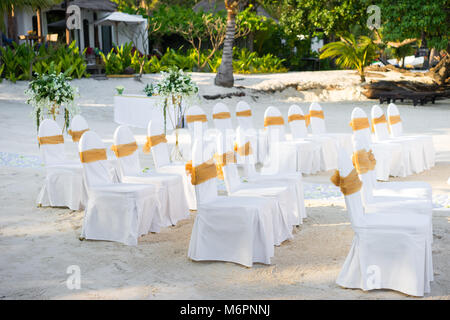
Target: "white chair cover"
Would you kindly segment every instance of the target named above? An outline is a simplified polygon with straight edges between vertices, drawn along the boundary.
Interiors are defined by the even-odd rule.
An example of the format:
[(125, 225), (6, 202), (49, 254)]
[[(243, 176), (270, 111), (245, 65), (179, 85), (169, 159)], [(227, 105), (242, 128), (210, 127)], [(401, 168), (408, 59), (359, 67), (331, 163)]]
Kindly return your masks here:
[[(168, 226), (175, 225), (178, 221), (189, 217), (189, 211), (184, 191), (182, 179), (181, 175), (171, 174), (164, 174), (153, 172), (150, 174), (143, 173), (139, 161), (137, 149), (134, 153), (126, 156), (118, 157), (118, 161), (120, 166), (120, 181), (124, 183), (147, 184), (155, 186), (162, 208), (161, 212), (162, 216), (162, 226)], [(117, 128), (114, 134), (114, 142), (115, 146), (132, 143), (137, 143), (130, 129), (125, 124)]]
[[(40, 145), (40, 155), (45, 166), (46, 174), (45, 181), (37, 198), (37, 205), (42, 206), (67, 207), (73, 210), (82, 210), (87, 202), (87, 195), (83, 180), (81, 161), (68, 161), (65, 156), (64, 143), (56, 144), (44, 144)], [(39, 138), (62, 135), (62, 131), (58, 124), (53, 120), (49, 119), (45, 119), (40, 123), (38, 134)]]
[[(435, 164), (435, 148), (434, 148), (432, 136), (424, 135), (411, 135), (413, 136), (407, 135), (406, 137), (416, 142), (417, 143), (421, 144), (424, 151), (424, 164), (426, 169), (431, 169)], [(404, 137), (403, 129), (402, 121), (392, 124), (388, 120), (391, 136), (391, 137), (395, 138), (400, 137)], [(394, 103), (389, 103), (387, 111), (388, 119), (391, 117), (400, 116), (399, 111), (397, 107)]]
[[(344, 197), (351, 224), (355, 234), (350, 251), (346, 259), (336, 282), (340, 286), (348, 288), (358, 288), (363, 290), (382, 289), (391, 289), (415, 296), (421, 296), (430, 291), (430, 283), (433, 279), (433, 271), (431, 245), (428, 235), (431, 221), (429, 216), (414, 214), (397, 214), (383, 213), (365, 214), (361, 200), (361, 195), (359, 191)], [(346, 177), (354, 169), (349, 156), (341, 149), (339, 155), (339, 172), (342, 177)]]
[[(332, 138), (325, 136), (308, 136), (307, 126), (305, 120), (302, 119), (298, 120), (289, 120), (289, 124), (293, 140), (313, 141), (317, 146), (320, 150), (320, 155), (321, 163), (320, 170), (326, 171), (337, 168), (337, 146), (335, 142)], [(304, 118), (304, 114), (301, 108), (297, 105), (291, 105), (288, 112), (288, 119), (292, 116), (298, 115)]]
[[(292, 226), (302, 224), (302, 215), (299, 208), (299, 199), (297, 199), (297, 194), (295, 185), (287, 183), (283, 184), (265, 183), (241, 183), (236, 164), (231, 163), (223, 167), (223, 172), (226, 188), (229, 195), (236, 196), (256, 196), (267, 197), (276, 199), (280, 206), (283, 217), (282, 221), (285, 226), (280, 234), (283, 236), (290, 236)], [(233, 152), (233, 146), (226, 141), (222, 141), (221, 137), (219, 136), (217, 141), (218, 145), (218, 153), (222, 154), (226, 152)], [(278, 238), (277, 240), (283, 241), (287, 238), (282, 239)], [(284, 232), (285, 228), (289, 232)]]
[[(406, 213), (414, 213), (428, 215), (431, 219), (432, 209), (432, 203), (431, 198), (421, 198), (414, 192), (415, 190), (407, 189), (411, 194), (398, 195), (393, 192), (389, 194), (385, 193), (380, 194), (374, 190), (374, 186), (373, 171), (369, 171), (358, 175), (363, 182), (362, 193), (362, 197), (366, 213), (379, 212)], [(370, 150), (362, 137), (360, 136), (354, 139), (354, 152), (361, 150), (368, 152)]]
[[(198, 204), (198, 209), (191, 235), (188, 253), (188, 257), (197, 261), (206, 260), (227, 261), (237, 263), (249, 267), (256, 263), (270, 264), (270, 260), (274, 253), (274, 239), (272, 225), (273, 212), (277, 210), (277, 204), (275, 200), (264, 198), (240, 197), (225, 197), (217, 195), (216, 179), (213, 178), (195, 186)], [(193, 143), (192, 159), (194, 168), (212, 158), (212, 154), (209, 149), (204, 153), (203, 143), (200, 138)]]
[[(351, 134), (341, 133), (328, 133), (325, 124), (325, 120), (317, 117), (310, 117), (310, 121), (311, 131), (314, 136), (325, 136), (330, 137), (336, 140), (338, 146), (344, 147), (347, 152), (350, 153), (352, 152), (352, 145)], [(323, 110), (320, 104), (316, 102), (312, 102), (309, 108), (309, 115), (311, 115), (311, 111), (317, 111), (319, 112)]]
[[(280, 172), (272, 174), (264, 174), (256, 172), (254, 154), (250, 153), (241, 157), (244, 171), (244, 175), (248, 182), (279, 185), (295, 185), (298, 206), (300, 213), (300, 218), (299, 223), (302, 223), (303, 219), (307, 217), (307, 215), (304, 203), (304, 193), (302, 173), (300, 172)], [(252, 148), (250, 137), (245, 134), (247, 133), (239, 128), (237, 130), (237, 140), (236, 138), (237, 145), (242, 146), (249, 142)]]
[[(241, 129), (246, 131), (246, 135), (250, 137), (250, 140), (255, 149), (254, 151), (255, 153), (257, 163), (262, 163), (266, 160), (268, 150), (267, 137), (267, 133), (263, 130), (258, 130), (254, 128), (252, 115), (248, 116), (244, 116), (239, 113), (245, 112), (244, 113), (252, 112), (250, 105), (242, 100), (237, 103), (236, 108), (236, 118), (238, 122), (238, 125)], [(239, 157), (238, 161), (239, 163)]]
[[(163, 142), (156, 145), (151, 148), (151, 152), (153, 159), (157, 172), (165, 174), (174, 174), (178, 175), (182, 177), (183, 187), (185, 198), (187, 202), (189, 210), (196, 210), (197, 206), (196, 204), (195, 191), (194, 187), (191, 183), (191, 179), (187, 176), (184, 163), (171, 163), (169, 156), (169, 150), (167, 144)], [(156, 136), (164, 134), (164, 128), (163, 124), (159, 121), (149, 121), (147, 133), (148, 136)]]
[[(197, 121), (189, 122), (186, 121), (189, 132), (191, 136), (191, 142), (201, 137), (206, 143), (205, 148), (210, 148), (214, 149), (216, 146), (215, 140), (217, 135), (220, 131), (217, 128), (211, 129), (208, 128), (208, 122)], [(196, 116), (201, 115), (206, 117), (206, 114), (202, 108), (198, 106), (194, 105), (187, 110), (185, 114), (186, 120), (188, 116)]]
[(215, 104), (213, 108), (213, 120), (215, 128), (219, 130), (222, 134), (226, 134), (228, 131), (228, 135), (229, 133), (234, 131), (232, 124), (231, 118), (219, 119), (214, 118), (215, 115), (222, 113), (227, 113), (231, 115), (229, 108), (223, 103), (219, 102), (220, 103)]
[[(286, 168), (287, 171), (293, 172), (298, 171), (305, 174), (312, 174), (317, 173), (320, 169), (321, 160), (320, 159), (320, 146), (318, 147), (313, 141), (286, 141), (284, 127), (284, 125), (267, 125), (266, 130), (268, 135), (269, 151), (270, 156), (264, 165), (262, 172), (268, 172), (273, 173), (273, 169), (278, 173), (280, 168)], [(264, 116), (265, 119), (272, 117), (282, 117), (281, 113), (276, 107), (270, 106), (266, 110)]]
[[(402, 152), (407, 175), (414, 173), (421, 173), (424, 169), (424, 155), (423, 145), (415, 143), (414, 140), (409, 139), (405, 138), (391, 138), (389, 133), (387, 121), (382, 123), (373, 123), (376, 139), (379, 141), (391, 141), (397, 143), (401, 145)], [(372, 122), (374, 122), (374, 119), (384, 116), (384, 112), (378, 105), (374, 105), (371, 112)]]
[[(371, 149), (373, 152), (377, 161), (376, 166), (376, 179), (384, 181), (388, 181), (390, 176), (406, 176), (406, 171), (403, 160), (401, 146), (390, 141), (383, 141), (373, 142), (370, 127), (369, 128), (357, 129), (353, 128), (353, 137), (364, 140), (367, 148)], [(353, 109), (351, 116), (352, 121), (356, 119), (367, 119), (367, 123), (369, 121), (366, 113), (361, 108), (357, 107)]]
[[(113, 183), (109, 163), (106, 159), (83, 163), (84, 176), (88, 190), (89, 198), (84, 217), (81, 236), (86, 239), (115, 241), (128, 245), (136, 245), (139, 236), (152, 232), (159, 232), (161, 223), (159, 195), (154, 186), (137, 184)], [(106, 151), (105, 147), (99, 136), (93, 131), (89, 131), (83, 134), (79, 144), (79, 153), (95, 149), (101, 149)]]

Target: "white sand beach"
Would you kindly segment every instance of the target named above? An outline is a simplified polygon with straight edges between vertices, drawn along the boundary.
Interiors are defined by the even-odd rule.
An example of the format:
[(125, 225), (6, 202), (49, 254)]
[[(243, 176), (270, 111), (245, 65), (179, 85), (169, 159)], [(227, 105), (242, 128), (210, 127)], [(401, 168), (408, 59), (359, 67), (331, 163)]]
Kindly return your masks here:
[[(4, 80), (0, 85), (0, 236), (0, 299), (407, 299), (414, 298), (394, 291), (382, 290), (368, 292), (340, 288), (335, 281), (350, 248), (353, 234), (343, 199), (329, 181), (332, 172), (304, 177), (306, 206), (308, 217), (300, 227), (296, 228), (294, 238), (275, 248), (275, 255), (271, 265), (256, 264), (251, 268), (225, 262), (195, 262), (188, 259), (187, 254), (195, 213), (175, 226), (142, 237), (136, 247), (103, 241), (79, 241), (84, 211), (73, 211), (63, 208), (37, 208), (36, 199), (45, 177), (44, 167), (40, 166), (35, 123), (30, 115), (31, 107), (25, 103), (24, 91), (29, 83), (20, 81), (14, 84)], [(352, 133), (349, 124), (352, 109), (358, 106), (368, 113), (377, 100), (368, 100), (359, 90), (359, 76), (353, 71), (321, 71), (263, 75), (235, 75), (235, 88), (227, 89), (214, 86), (214, 74), (193, 73), (193, 80), (200, 85), (200, 95), (209, 95), (244, 92), (246, 96), (212, 100), (201, 99), (200, 104), (210, 117), (213, 105), (220, 101), (226, 103), (231, 109), (235, 126), (234, 110), (238, 100), (245, 100), (252, 106), (255, 125), (262, 128), (264, 110), (271, 105), (279, 107), (285, 117), (290, 104), (299, 104), (305, 111), (312, 101), (320, 101), (323, 107), (328, 131)], [(431, 292), (423, 299), (450, 299), (450, 186), (446, 183), (450, 175), (450, 99), (413, 107), (411, 102), (397, 104), (401, 113), (405, 134), (432, 134), (437, 157), (436, 166), (428, 171), (393, 181), (426, 181), (432, 185), (434, 205), (433, 216), (434, 240), (433, 245), (434, 281), (431, 285)], [(78, 87), (80, 95), (77, 101), (92, 130), (96, 130), (109, 148), (117, 124), (113, 122), (113, 96), (117, 85), (125, 86), (125, 93), (141, 94), (145, 84), (157, 79), (160, 75), (144, 75), (141, 83), (129, 78), (101, 80), (85, 79), (72, 81), (72, 85)], [(81, 290), (69, 290), (66, 285), (67, 267), (77, 264), (81, 270)], [(388, 72), (375, 79), (409, 79), (431, 81), (425, 77), (408, 77), (396, 72)], [(68, 157), (77, 158), (76, 146), (66, 138), (66, 152)], [(146, 130), (131, 128), (141, 146), (145, 140)], [(153, 168), (151, 156), (140, 153), (142, 167)]]

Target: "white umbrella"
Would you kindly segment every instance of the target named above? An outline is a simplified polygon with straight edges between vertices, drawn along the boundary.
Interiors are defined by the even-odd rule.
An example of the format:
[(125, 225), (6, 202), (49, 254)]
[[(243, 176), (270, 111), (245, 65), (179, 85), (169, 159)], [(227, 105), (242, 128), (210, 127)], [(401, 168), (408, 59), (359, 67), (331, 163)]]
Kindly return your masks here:
[(119, 23), (132, 24), (137, 24), (145, 22), (147, 20), (140, 15), (133, 15), (121, 12), (114, 12), (101, 19), (93, 23), (96, 25), (113, 25), (115, 26), (116, 38), (117, 43), (118, 41), (118, 27)]

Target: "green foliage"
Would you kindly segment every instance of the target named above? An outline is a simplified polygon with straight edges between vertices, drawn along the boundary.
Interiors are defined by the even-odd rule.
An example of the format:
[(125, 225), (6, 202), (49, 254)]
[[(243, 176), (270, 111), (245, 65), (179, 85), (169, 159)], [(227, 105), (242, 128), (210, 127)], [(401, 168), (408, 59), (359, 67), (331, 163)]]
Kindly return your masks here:
[(388, 41), (400, 41), (413, 38), (421, 39), (423, 35), (429, 48), (435, 48), (439, 50), (447, 49), (449, 44), (450, 26), (450, 17), (449, 4), (448, 0), (437, 0), (433, 1), (425, 0), (405, 0), (399, 1), (377, 0), (374, 4), (378, 5), (381, 9), (383, 40)]
[(234, 50), (233, 68), (235, 72), (244, 74), (257, 73), (271, 73), (286, 72), (289, 70), (282, 65), (284, 59), (281, 59), (269, 53), (263, 56), (259, 57), (256, 52), (251, 52), (245, 48), (240, 50)]
[(412, 45), (409, 44), (398, 47), (390, 47), (388, 51), (388, 53), (389, 53), (396, 58), (401, 66), (404, 67), (404, 61), (403, 59), (407, 56), (414, 54), (416, 50)]
[(336, 63), (344, 68), (352, 68), (357, 69), (361, 77), (361, 81), (364, 82), (365, 80), (364, 67), (368, 65), (376, 56), (376, 46), (370, 38), (362, 35), (357, 41), (354, 35), (351, 34), (346, 36), (341, 36), (341, 41), (329, 43), (323, 46), (321, 55), (320, 56), (321, 59), (328, 58), (336, 58)]
[(51, 45), (47, 47), (42, 44), (37, 51), (37, 46), (31, 46), (25, 43), (19, 45), (13, 42), (13, 48), (9, 47), (0, 48), (0, 61), (4, 64), (3, 70), (0, 74), (4, 77), (13, 82), (20, 80), (31, 80), (34, 74), (44, 74), (50, 71), (57, 73), (63, 72), (66, 77), (77, 78), (87, 77), (91, 76), (86, 71), (86, 63), (80, 53), (75, 41), (68, 46), (63, 45), (55, 46)]

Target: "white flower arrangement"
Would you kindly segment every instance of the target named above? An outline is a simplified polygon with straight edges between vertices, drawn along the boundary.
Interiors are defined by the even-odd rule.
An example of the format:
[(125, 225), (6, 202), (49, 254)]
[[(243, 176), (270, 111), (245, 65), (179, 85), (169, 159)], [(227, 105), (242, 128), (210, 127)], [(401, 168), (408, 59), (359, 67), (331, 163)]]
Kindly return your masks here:
[(53, 119), (56, 120), (56, 114), (59, 114), (60, 108), (64, 106), (64, 127), (68, 130), (70, 119), (71, 117), (79, 113), (79, 107), (74, 103), (74, 99), (78, 96), (78, 89), (70, 85), (69, 78), (62, 73), (58, 74), (54, 73), (42, 74), (38, 76), (38, 78), (30, 82), (29, 87), (25, 92), (27, 99), (26, 103), (33, 106), (32, 116), (34, 117), (38, 128), (45, 115), (52, 115)]
[[(166, 116), (168, 116), (174, 128), (181, 128), (183, 123), (184, 115), (186, 108), (198, 100), (198, 87), (189, 74), (184, 73), (183, 70), (174, 68), (166, 72), (161, 72), (162, 77), (159, 82), (149, 88), (145, 87), (144, 92), (148, 93), (152, 89), (151, 93), (160, 97), (160, 101), (157, 105), (162, 106), (163, 110), (165, 128), (166, 126)], [(172, 112), (168, 112), (167, 108), (173, 108)]]

